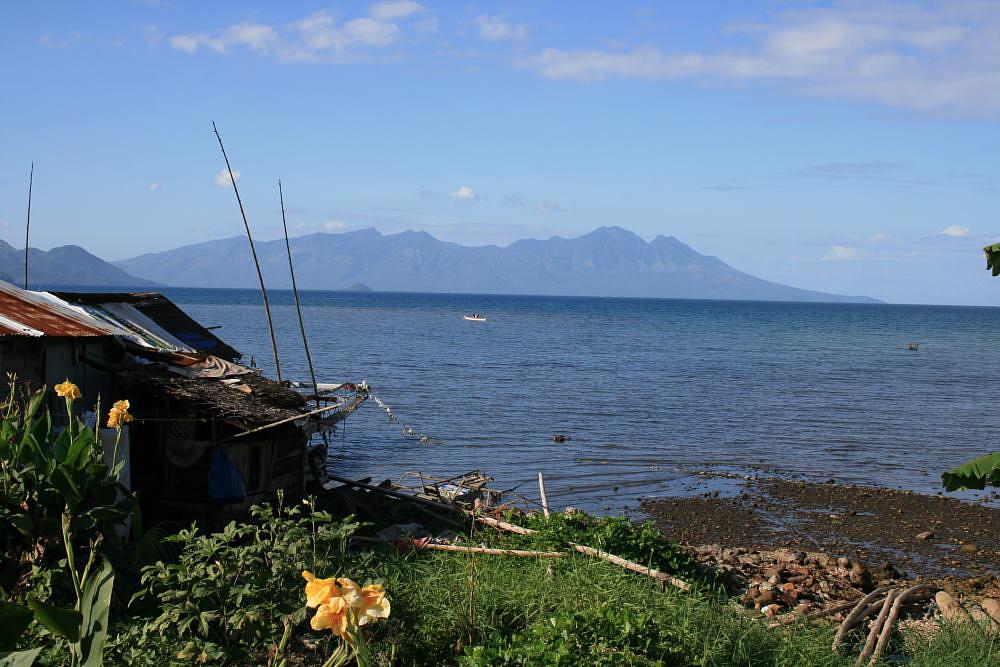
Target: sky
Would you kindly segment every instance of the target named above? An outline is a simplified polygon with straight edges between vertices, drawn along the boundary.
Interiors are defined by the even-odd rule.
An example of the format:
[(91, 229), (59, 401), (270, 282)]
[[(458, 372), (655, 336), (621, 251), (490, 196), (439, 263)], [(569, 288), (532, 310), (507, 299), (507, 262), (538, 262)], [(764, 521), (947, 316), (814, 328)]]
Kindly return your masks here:
[(873, 296), (890, 302), (1000, 305), (1000, 281), (987, 273), (981, 246), (1000, 239), (1000, 0), (981, 2), (545, 2), (478, 3), (401, 0), (373, 2), (188, 2), (180, 0), (111, 0), (102, 3), (0, 2), (0, 239), (22, 248), (30, 163), (35, 161), (31, 246), (44, 248), (73, 243), (111, 260), (244, 233), (211, 124), (216, 121), (234, 167), (254, 235), (269, 240), (282, 234), (276, 180), (282, 180), (291, 235), (374, 227), (386, 234), (414, 228), (465, 245), (507, 244), (517, 239), (578, 236), (602, 225), (620, 225), (648, 239), (668, 234), (755, 276), (810, 289)]

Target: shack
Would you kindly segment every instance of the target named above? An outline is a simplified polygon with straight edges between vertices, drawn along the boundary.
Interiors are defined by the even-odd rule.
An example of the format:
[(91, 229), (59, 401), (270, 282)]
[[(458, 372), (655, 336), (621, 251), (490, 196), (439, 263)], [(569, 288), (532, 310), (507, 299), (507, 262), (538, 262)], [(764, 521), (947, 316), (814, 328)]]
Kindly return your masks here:
[[(32, 391), (71, 378), (84, 395), (77, 403), (85, 420), (98, 427), (112, 401), (128, 398), (134, 418), (121, 442), (128, 462), (121, 483), (138, 491), (145, 522), (195, 520), (212, 527), (244, 513), (253, 504), (268, 500), (281, 490), (291, 499), (303, 496), (310, 484), (322, 485), (325, 475), (326, 435), (368, 398), (365, 384), (324, 384), (303, 394), (302, 383), (279, 383), (263, 376), (259, 370), (240, 363), (242, 355), (160, 293), (86, 293), (25, 291), (0, 280), (0, 368), (13, 379), (4, 391)], [(68, 424), (64, 403), (49, 392), (47, 402), (57, 424)], [(102, 437), (113, 442), (113, 431), (101, 429)]]

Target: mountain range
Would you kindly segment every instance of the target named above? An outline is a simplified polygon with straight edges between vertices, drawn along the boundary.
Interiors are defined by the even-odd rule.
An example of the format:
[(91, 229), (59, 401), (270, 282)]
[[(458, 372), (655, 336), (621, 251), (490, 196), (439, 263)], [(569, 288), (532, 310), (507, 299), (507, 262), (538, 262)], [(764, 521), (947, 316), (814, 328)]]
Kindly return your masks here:
[[(30, 248), (28, 258), (30, 286), (35, 287), (41, 285), (50, 286), (138, 288), (158, 286), (157, 282), (136, 277), (88, 252), (79, 246), (67, 245), (53, 248), (47, 251)], [(0, 241), (0, 279), (23, 287), (24, 275), (24, 249), (15, 248), (4, 241)]]
[[(484, 293), (798, 301), (875, 302), (870, 298), (810, 291), (760, 279), (733, 268), (716, 257), (702, 255), (672, 236), (658, 236), (649, 243), (622, 227), (602, 227), (576, 238), (553, 237), (545, 240), (522, 239), (507, 246), (470, 247), (439, 240), (425, 232), (408, 231), (386, 236), (372, 228), (342, 233), (315, 233), (290, 240), (298, 285), (301, 289), (340, 290), (359, 282), (378, 291)], [(256, 288), (257, 278), (245, 237), (237, 236), (143, 255), (114, 263), (124, 273), (173, 286)], [(290, 288), (287, 256), (283, 239), (255, 243), (267, 286), (277, 288)]]

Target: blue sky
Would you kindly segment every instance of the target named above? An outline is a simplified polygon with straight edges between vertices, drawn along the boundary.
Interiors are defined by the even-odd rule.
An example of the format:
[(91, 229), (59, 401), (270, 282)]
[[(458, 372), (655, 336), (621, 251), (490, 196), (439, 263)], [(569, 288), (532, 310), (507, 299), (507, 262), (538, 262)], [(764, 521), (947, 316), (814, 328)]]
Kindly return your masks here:
[(990, 279), (979, 248), (1000, 236), (1000, 2), (445, 3), (392, 0), (386, 2), (212, 3), (162, 0), (95, 3), (3, 3), (0, 18), (0, 238), (22, 247), (28, 167), (36, 160), (32, 245), (44, 248), (74, 242), (110, 260), (242, 233), (231, 190), (215, 184), (223, 164), (210, 125), (216, 120), (235, 166), (253, 230), (262, 240), (280, 235), (276, 180), (282, 178), (293, 234), (375, 227), (386, 234), (416, 228), (462, 244), (508, 243), (520, 237), (574, 236), (606, 224), (622, 225), (645, 238), (670, 234), (751, 274), (805, 288), (870, 295), (896, 302), (1000, 305), (1000, 280)]

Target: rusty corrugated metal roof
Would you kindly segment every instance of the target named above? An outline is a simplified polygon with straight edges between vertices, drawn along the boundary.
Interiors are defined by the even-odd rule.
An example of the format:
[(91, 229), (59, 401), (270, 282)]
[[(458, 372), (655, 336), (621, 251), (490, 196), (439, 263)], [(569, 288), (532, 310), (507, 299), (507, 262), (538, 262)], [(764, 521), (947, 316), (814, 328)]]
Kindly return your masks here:
[(115, 331), (95, 319), (44, 293), (27, 291), (0, 280), (0, 335), (47, 336), (59, 336), (74, 337), (115, 335)]

